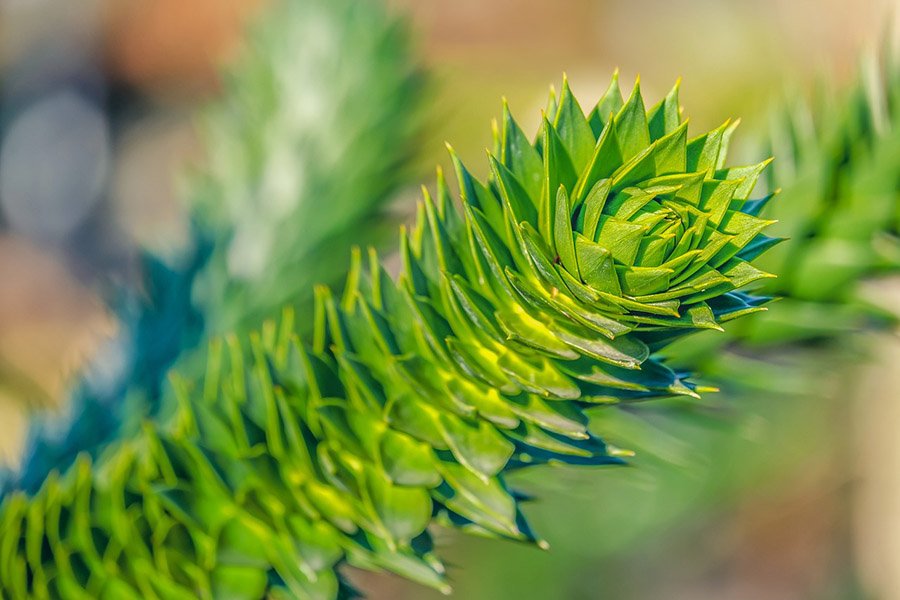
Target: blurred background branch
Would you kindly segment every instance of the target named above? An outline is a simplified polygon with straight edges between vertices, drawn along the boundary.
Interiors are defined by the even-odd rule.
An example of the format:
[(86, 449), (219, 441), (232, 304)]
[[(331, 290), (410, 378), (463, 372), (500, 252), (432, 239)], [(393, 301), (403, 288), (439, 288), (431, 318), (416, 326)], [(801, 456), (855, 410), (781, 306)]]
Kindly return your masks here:
[[(5, 131), (0, 165), (0, 200), (8, 229), (29, 235), (35, 243), (57, 250), (59, 259), (105, 304), (120, 327), (54, 396), (67, 400), (50, 402), (30, 383), (43, 375), (7, 370), (7, 381), (19, 383), (17, 411), (42, 403), (62, 409), (34, 419), (25, 451), (15, 452), (22, 435), (7, 438), (5, 455), (23, 457), (6, 486), (37, 489), (51, 469), (68, 467), (79, 451), (95, 453), (117, 434), (159, 410), (161, 388), (170, 367), (181, 359), (185, 377), (201, 376), (207, 336), (246, 331), (291, 302), (307, 323), (313, 283), (338, 284), (346, 274), (351, 244), (378, 245), (390, 203), (413, 179), (413, 144), (420, 131), (424, 81), (402, 22), (375, 2), (281, 0), (258, 15), (250, 4), (154, 3), (112, 3), (98, 8), (94, 35), (83, 35), (84, 23), (77, 18), (52, 41), (65, 52), (6, 78), (11, 123)], [(220, 86), (214, 74), (225, 56), (229, 62)], [(202, 103), (199, 135), (193, 130), (197, 98)], [(218, 100), (208, 105), (206, 94), (220, 87)], [(36, 51), (20, 54), (25, 62), (43, 55)], [(249, 33), (245, 44), (237, 36), (245, 27)]]

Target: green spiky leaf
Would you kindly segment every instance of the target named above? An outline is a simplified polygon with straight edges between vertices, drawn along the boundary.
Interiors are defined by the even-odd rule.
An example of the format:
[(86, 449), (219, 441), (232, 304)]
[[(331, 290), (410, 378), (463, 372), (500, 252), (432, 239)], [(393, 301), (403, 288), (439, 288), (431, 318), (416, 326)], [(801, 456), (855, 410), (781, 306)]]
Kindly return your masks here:
[(371, 252), (368, 270), (357, 252), (341, 299), (319, 287), (311, 337), (305, 344), (291, 326), (266, 326), (242, 346), (232, 337), (226, 359), (215, 344), (205, 382), (172, 381), (169, 416), (110, 446), (93, 464), (85, 458), (61, 479), (51, 478), (35, 497), (8, 496), (0, 511), (0, 591), (15, 598), (29, 593), (79, 597), (258, 597), (264, 581), (272, 597), (333, 599), (345, 589), (334, 569), (343, 562), (369, 569), (386, 570), (444, 590), (448, 587), (427, 528), (432, 519), (481, 534), (538, 544), (505, 474), (532, 464), (621, 465), (621, 453), (587, 431), (586, 409), (674, 396), (697, 397), (693, 387), (653, 353), (686, 333), (719, 327), (738, 313), (758, 309), (761, 300), (736, 289), (760, 275), (739, 253), (769, 222), (741, 211), (747, 186), (732, 179), (761, 169), (721, 169), (728, 140), (702, 136), (689, 142), (673, 107), (647, 114), (637, 85), (626, 103), (615, 102), (617, 83), (586, 118), (568, 86), (543, 123), (537, 146), (526, 147), (516, 123), (507, 115), (489, 182), (477, 182), (456, 159), (463, 211), (452, 208), (440, 176), (436, 200), (426, 193), (416, 225), (400, 237), (401, 274), (393, 280)]

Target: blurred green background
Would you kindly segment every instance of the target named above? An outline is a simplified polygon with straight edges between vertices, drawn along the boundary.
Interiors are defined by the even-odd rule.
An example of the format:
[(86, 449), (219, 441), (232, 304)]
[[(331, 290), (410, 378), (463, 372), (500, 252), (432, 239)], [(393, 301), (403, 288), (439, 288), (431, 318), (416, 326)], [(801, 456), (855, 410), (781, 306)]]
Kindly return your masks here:
[[(897, 372), (900, 344), (895, 338), (871, 336), (849, 351), (878, 355), (877, 364), (841, 373), (827, 360), (806, 369), (819, 386), (809, 390), (807, 372), (779, 371), (784, 387), (800, 386), (790, 403), (758, 394), (712, 417), (678, 418), (666, 412), (597, 414), (595, 428), (611, 440), (639, 450), (631, 468), (581, 472), (559, 469), (529, 473), (513, 482), (538, 499), (528, 509), (534, 525), (550, 542), (550, 551), (445, 533), (438, 537), (451, 564), (456, 597), (466, 599), (687, 599), (900, 598), (900, 442), (893, 425), (900, 422), (900, 383)], [(21, 205), (0, 194), (3, 227), (0, 233), (0, 434), (5, 460), (14, 461), (27, 418), (18, 398), (24, 394), (53, 406), (69, 376), (115, 326), (98, 299), (102, 279), (132, 279), (134, 247), (166, 248), (184, 238), (187, 228), (177, 192), (184, 166), (200, 159), (193, 113), (218, 94), (217, 68), (239, 49), (244, 24), (266, 5), (264, 0), (85, 0), (75, 5), (51, 0), (0, 2), (3, 157), (15, 156), (15, 131), (55, 119), (80, 124), (55, 144), (92, 145), (94, 160), (70, 169), (54, 169), (53, 155), (41, 155), (48, 173), (44, 203)], [(757, 158), (771, 105), (785, 96), (808, 93), (821, 77), (840, 84), (854, 76), (860, 55), (876, 44), (900, 13), (897, 2), (870, 0), (777, 1), (645, 0), (527, 2), (523, 0), (391, 0), (391, 8), (406, 15), (431, 77), (428, 123), (417, 165), (420, 180), (428, 181), (435, 163), (449, 165), (443, 143), (449, 140), (467, 164), (484, 167), (483, 148), (490, 144), (490, 124), (504, 95), (526, 130), (535, 130), (548, 87), (566, 72), (576, 93), (591, 104), (617, 67), (627, 88), (639, 73), (646, 97), (657, 99), (682, 76), (682, 102), (696, 132), (741, 116), (736, 162)], [(433, 599), (437, 594), (392, 578), (355, 574), (352, 579), (372, 598)], [(885, 304), (900, 302), (897, 286), (883, 282), (872, 292)], [(410, 209), (417, 195), (414, 184), (396, 203), (401, 215)]]

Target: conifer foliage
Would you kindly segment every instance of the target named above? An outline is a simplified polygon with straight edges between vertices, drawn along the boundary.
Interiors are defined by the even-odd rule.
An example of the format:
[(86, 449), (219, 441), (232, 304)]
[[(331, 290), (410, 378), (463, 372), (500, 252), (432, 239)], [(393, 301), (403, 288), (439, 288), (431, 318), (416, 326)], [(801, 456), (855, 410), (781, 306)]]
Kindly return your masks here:
[(770, 222), (755, 216), (749, 196), (765, 164), (730, 168), (725, 161), (732, 125), (691, 138), (680, 113), (677, 88), (647, 111), (638, 84), (625, 100), (615, 79), (596, 106), (585, 116), (565, 80), (559, 98), (552, 97), (535, 142), (530, 142), (505, 108), (489, 159), (491, 176), (481, 183), (454, 157), (461, 209), (440, 172), (434, 194), (426, 192), (413, 227), (400, 233), (401, 274), (387, 276), (375, 252), (357, 253), (341, 298), (320, 286), (316, 301), (311, 338), (298, 336), (292, 310), (243, 341), (214, 342), (203, 381), (173, 379), (168, 413), (114, 443), (94, 459), (83, 457), (63, 475), (52, 474), (36, 494), (8, 494), (0, 510), (0, 596), (14, 598), (335, 598), (352, 594), (335, 569), (343, 563), (392, 572), (440, 589), (450, 590), (428, 530), (433, 521), (479, 533), (540, 544), (520, 509), (521, 496), (505, 484), (507, 472), (540, 464), (604, 465), (622, 463), (621, 453), (587, 431), (586, 409), (698, 392), (655, 353), (680, 337), (762, 309), (765, 300), (738, 289), (768, 276), (750, 262), (774, 242), (762, 232)]

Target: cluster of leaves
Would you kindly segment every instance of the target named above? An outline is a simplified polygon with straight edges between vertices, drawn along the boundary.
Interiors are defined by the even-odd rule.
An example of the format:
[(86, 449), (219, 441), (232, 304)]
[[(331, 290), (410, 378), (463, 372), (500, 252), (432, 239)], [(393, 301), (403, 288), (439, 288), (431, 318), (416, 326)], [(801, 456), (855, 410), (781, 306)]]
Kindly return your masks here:
[[(653, 481), (656, 499), (649, 497), (641, 486), (630, 481), (616, 486), (595, 486), (582, 481), (605, 510), (578, 515), (578, 525), (589, 537), (612, 531), (616, 540), (589, 557), (591, 566), (602, 560), (612, 577), (616, 566), (654, 553), (661, 578), (673, 567), (666, 556), (691, 548), (700, 525), (711, 530), (721, 526), (723, 511), (746, 499), (746, 493), (779, 493), (802, 473), (840, 462), (848, 451), (843, 428), (858, 380), (855, 370), (877, 350), (872, 332), (897, 330), (897, 309), (878, 302), (884, 282), (900, 274), (898, 223), (900, 215), (900, 69), (889, 51), (880, 59), (865, 62), (858, 78), (846, 87), (823, 85), (810, 102), (798, 93), (775, 109), (766, 144), (777, 159), (765, 173), (769, 189), (781, 189), (776, 201), (763, 208), (761, 216), (778, 221), (769, 230), (788, 239), (759, 258), (759, 266), (780, 275), (762, 282), (762, 292), (782, 296), (765, 311), (731, 324), (724, 334), (700, 334), (664, 350), (675, 365), (702, 374), (703, 380), (721, 388), (721, 393), (704, 396), (703, 402), (668, 402), (642, 406), (639, 415), (613, 410), (596, 415), (592, 425), (597, 432), (616, 432), (616, 441), (636, 450), (642, 478)], [(690, 535), (661, 548), (657, 533), (677, 526), (689, 530)], [(574, 561), (541, 576), (551, 581), (590, 567)], [(666, 584), (639, 585), (640, 595), (657, 596)], [(546, 497), (553, 485), (532, 481), (532, 492)], [(555, 547), (562, 554), (576, 552), (564, 537)], [(498, 565), (488, 562), (478, 567), (487, 573)], [(622, 514), (642, 514), (624, 521)]]
[[(896, 257), (900, 211), (900, 66), (888, 51), (880, 61), (866, 62), (858, 80), (845, 87), (823, 85), (810, 102), (799, 92), (773, 110), (772, 131), (758, 135), (775, 158), (759, 183), (780, 192), (759, 214), (776, 222), (766, 232), (787, 239), (757, 259), (757, 265), (780, 276), (760, 281), (762, 294), (784, 296), (760, 312), (729, 324), (724, 334), (712, 331), (690, 336), (662, 350), (669, 362), (722, 389), (699, 400), (685, 397), (592, 413), (591, 430), (635, 451), (636, 472), (598, 479), (587, 473), (566, 473), (562, 478), (527, 472), (516, 482), (543, 500), (529, 507), (534, 522), (552, 524), (553, 555), (539, 557), (515, 548), (499, 553), (495, 544), (461, 544), (453, 553), (467, 558), (454, 588), (465, 598), (505, 598), (564, 595), (589, 579), (630, 597), (663, 597), (683, 581), (683, 563), (671, 559), (683, 552), (694, 556), (698, 535), (714, 535), (747, 498), (781, 493), (824, 466), (842, 465), (847, 453), (845, 426), (857, 379), (853, 370), (874, 350), (872, 336), (859, 334), (896, 327), (895, 316), (874, 305), (883, 279), (900, 274)], [(698, 560), (730, 560), (714, 550)], [(514, 576), (525, 570), (529, 578)]]
[[(205, 341), (209, 336), (260, 322), (289, 301), (308, 311), (313, 280), (337, 284), (345, 275), (351, 241), (379, 242), (375, 221), (384, 205), (408, 180), (404, 169), (419, 128), (418, 110), (423, 96), (422, 74), (413, 60), (404, 25), (377, 3), (348, 0), (279, 0), (250, 31), (248, 43), (237, 64), (224, 74), (225, 90), (222, 99), (204, 111), (206, 162), (189, 180), (186, 194), (193, 224), (191, 245), (178, 258), (165, 260), (146, 251), (141, 254), (142, 290), (125, 290), (109, 305), (120, 321), (121, 331), (74, 385), (62, 415), (35, 416), (20, 468), (0, 478), (0, 488), (36, 491), (53, 469), (66, 470), (80, 452), (95, 453), (142, 417), (155, 414), (167, 372), (179, 360), (184, 370), (203, 370)], [(254, 260), (254, 273), (243, 271), (231, 263)], [(249, 257), (248, 241), (266, 256)]]
[(264, 327), (244, 350), (233, 340), (227, 358), (214, 347), (202, 382), (175, 382), (169, 413), (109, 446), (95, 461), (83, 457), (64, 477), (50, 476), (36, 495), (9, 494), (0, 511), (0, 591), (11, 597), (189, 598), (332, 597), (349, 594), (334, 568), (343, 562), (392, 572), (447, 590), (443, 567), (435, 555), (428, 527), (433, 520), (482, 534), (539, 543), (520, 510), (521, 496), (506, 486), (505, 474), (532, 464), (600, 465), (621, 463), (619, 452), (588, 431), (586, 409), (673, 396), (696, 396), (697, 390), (655, 354), (680, 337), (762, 309), (764, 299), (737, 289), (768, 275), (748, 262), (772, 244), (749, 196), (765, 164), (726, 168), (729, 125), (689, 140), (678, 106), (677, 89), (647, 111), (638, 84), (625, 102), (615, 80), (587, 117), (564, 82), (560, 98), (552, 97), (536, 142), (530, 143), (506, 109), (490, 160), (491, 178), (482, 184), (454, 157), (463, 211), (453, 206), (449, 189), (440, 173), (434, 199), (426, 192), (414, 227), (400, 235), (401, 275), (392, 280), (370, 250), (367, 269), (357, 252), (341, 299), (318, 287), (311, 339), (298, 337), (291, 315)]

